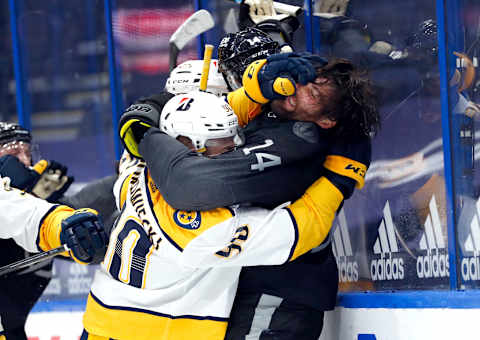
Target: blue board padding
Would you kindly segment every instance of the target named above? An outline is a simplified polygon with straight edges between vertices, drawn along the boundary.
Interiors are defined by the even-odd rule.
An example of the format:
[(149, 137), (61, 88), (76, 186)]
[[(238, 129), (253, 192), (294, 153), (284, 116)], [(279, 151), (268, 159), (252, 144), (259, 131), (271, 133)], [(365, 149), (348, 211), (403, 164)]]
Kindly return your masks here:
[(337, 305), (342, 307), (351, 308), (442, 308), (469, 309), (480, 308), (480, 291), (410, 291), (406, 292), (371, 292), (349, 293), (342, 293), (338, 295)]

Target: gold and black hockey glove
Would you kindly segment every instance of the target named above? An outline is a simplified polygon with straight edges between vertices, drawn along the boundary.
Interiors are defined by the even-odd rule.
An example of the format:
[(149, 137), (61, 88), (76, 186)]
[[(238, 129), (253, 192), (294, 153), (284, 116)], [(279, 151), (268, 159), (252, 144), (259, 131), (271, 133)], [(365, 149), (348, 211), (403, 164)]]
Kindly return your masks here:
[(315, 69), (311, 61), (302, 55), (295, 53), (280, 53), (268, 57), (268, 58), (255, 61), (248, 66), (243, 75), (242, 83), (246, 94), (251, 100), (260, 104), (265, 104), (271, 100), (278, 99), (283, 99), (296, 93), (296, 82), (304, 85), (314, 80), (316, 76)]

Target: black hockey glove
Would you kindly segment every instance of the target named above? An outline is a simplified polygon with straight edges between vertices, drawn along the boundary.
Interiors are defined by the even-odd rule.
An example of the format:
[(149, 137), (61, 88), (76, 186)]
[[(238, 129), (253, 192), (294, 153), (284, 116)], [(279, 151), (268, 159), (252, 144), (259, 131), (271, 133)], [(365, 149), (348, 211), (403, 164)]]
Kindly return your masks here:
[(126, 150), (132, 155), (138, 158), (142, 158), (138, 150), (138, 145), (142, 139), (146, 131), (151, 127), (159, 127), (160, 115), (164, 105), (173, 95), (167, 92), (162, 92), (162, 93), (145, 98), (141, 98), (129, 107), (127, 109), (121, 117), (119, 123), (119, 135)]
[(33, 169), (24, 165), (17, 157), (10, 155), (0, 156), (0, 176), (5, 177), (9, 177), (11, 181), (10, 185), (16, 188), (33, 194), (38, 197), (54, 203), (62, 196), (74, 181), (74, 177), (67, 176), (67, 167), (57, 162), (53, 161), (48, 162), (45, 160), (41, 160), (34, 165)]
[(31, 190), (40, 177), (40, 174), (26, 166), (16, 157), (12, 155), (7, 155), (0, 157), (0, 177), (9, 177), (11, 180), (10, 185), (18, 189), (28, 191), (26, 192), (31, 192)]
[(91, 209), (79, 209), (71, 216), (62, 221), (60, 236), (60, 240), (61, 244), (67, 244), (71, 257), (77, 262), (83, 264), (94, 263), (98, 263), (104, 258), (108, 241), (102, 222), (96, 211)]

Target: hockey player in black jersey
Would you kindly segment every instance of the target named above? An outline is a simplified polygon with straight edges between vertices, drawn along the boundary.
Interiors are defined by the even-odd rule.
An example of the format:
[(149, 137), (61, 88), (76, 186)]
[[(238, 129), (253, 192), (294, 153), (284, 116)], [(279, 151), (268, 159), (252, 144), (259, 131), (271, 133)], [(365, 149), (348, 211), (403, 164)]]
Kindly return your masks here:
[[(247, 143), (242, 148), (210, 159), (195, 157), (184, 147), (154, 128), (138, 133), (139, 152), (148, 164), (152, 176), (167, 201), (176, 208), (188, 210), (202, 210), (225, 205), (249, 203), (270, 207), (299, 197), (305, 188), (319, 177), (324, 176), (338, 188), (346, 199), (352, 195), (355, 186), (362, 188), (366, 169), (370, 161), (370, 136), (378, 126), (378, 116), (367, 78), (346, 60), (328, 61), (309, 55), (279, 55), (269, 58), (261, 65), (254, 65), (251, 81), (255, 83), (231, 93), (228, 98), (243, 123), (251, 121), (243, 131)], [(323, 325), (323, 311), (334, 308), (338, 283), (338, 272), (329, 241), (319, 249), (283, 266), (246, 268), (242, 270), (238, 293), (232, 312), (227, 339), (242, 339), (249, 334), (264, 339), (318, 339)], [(295, 81), (296, 94), (285, 98), (277, 93), (274, 85), (279, 75), (283, 75), (280, 82), (290, 79)], [(256, 325), (254, 316), (257, 306), (270, 305), (274, 311), (270, 323)], [(159, 96), (142, 101), (159, 109), (163, 106)], [(136, 118), (153, 127), (151, 117), (142, 120), (140, 111)], [(267, 104), (262, 106), (245, 96), (245, 90), (250, 98)], [(313, 78), (307, 66), (314, 67)], [(264, 316), (263, 320), (269, 320), (272, 315)]]

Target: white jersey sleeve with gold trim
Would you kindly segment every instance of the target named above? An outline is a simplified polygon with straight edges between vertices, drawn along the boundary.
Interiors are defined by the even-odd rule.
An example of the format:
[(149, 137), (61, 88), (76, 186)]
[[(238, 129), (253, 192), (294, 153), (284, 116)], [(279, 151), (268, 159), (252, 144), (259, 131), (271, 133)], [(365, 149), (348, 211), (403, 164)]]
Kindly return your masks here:
[(29, 252), (39, 252), (36, 242), (40, 226), (48, 212), (53, 209), (55, 205), (13, 188), (9, 188), (2, 183), (4, 179), (0, 179), (0, 209), (2, 212), (0, 215), (0, 237), (5, 239), (12, 238), (16, 243)]
[(291, 258), (292, 252), (298, 240), (298, 232), (294, 221), (290, 216), (287, 210), (282, 208), (288, 204), (288, 202), (272, 211), (258, 208), (244, 208), (236, 211), (236, 216), (227, 222), (221, 223), (210, 228), (192, 240), (186, 247), (180, 256), (182, 264), (189, 267), (213, 267), (236, 266), (271, 265), (283, 264)]
[[(321, 178), (310, 187), (303, 196), (292, 204), (287, 203), (273, 210), (255, 208), (241, 209), (237, 212), (237, 216), (226, 226), (226, 222), (213, 226), (190, 241), (180, 256), (182, 265), (186, 266), (206, 268), (208, 267), (270, 265), (282, 264), (292, 260), (321, 244), (325, 240), (332, 225), (335, 214), (344, 197), (337, 188), (325, 178)], [(233, 230), (230, 226), (234, 224)]]

